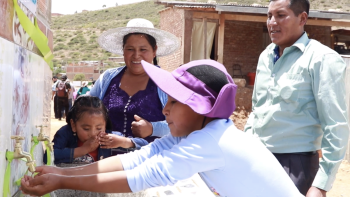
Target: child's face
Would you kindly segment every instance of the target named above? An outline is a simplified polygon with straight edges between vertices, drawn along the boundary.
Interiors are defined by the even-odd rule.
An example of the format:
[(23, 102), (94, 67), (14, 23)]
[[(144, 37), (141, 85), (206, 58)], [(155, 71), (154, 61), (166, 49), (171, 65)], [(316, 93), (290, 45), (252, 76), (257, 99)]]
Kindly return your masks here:
[(202, 124), (204, 119), (204, 116), (196, 113), (188, 106), (179, 102), (173, 98), (169, 96), (168, 97), (168, 101), (166, 105), (163, 110), (163, 114), (166, 116), (166, 120), (170, 129), (171, 133), (174, 137), (180, 137), (189, 135), (192, 132), (196, 130), (200, 130), (202, 128)]
[(95, 114), (83, 113), (79, 119), (75, 123), (72, 119), (70, 120), (73, 132), (76, 132), (78, 137), (81, 142), (86, 142), (89, 138), (94, 137), (95, 137), (101, 132), (105, 132), (106, 122), (102, 114)]

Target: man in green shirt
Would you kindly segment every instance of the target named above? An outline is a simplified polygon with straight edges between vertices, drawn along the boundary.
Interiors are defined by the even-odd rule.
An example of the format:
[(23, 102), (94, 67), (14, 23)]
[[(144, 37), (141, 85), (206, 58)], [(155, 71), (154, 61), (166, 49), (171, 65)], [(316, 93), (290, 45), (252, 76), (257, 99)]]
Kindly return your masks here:
[[(268, 11), (267, 26), (272, 43), (261, 54), (258, 62), (255, 85), (252, 99), (253, 109), (244, 130), (259, 138), (274, 155), (284, 168), (298, 188), (300, 192), (308, 197), (315, 196), (326, 196), (326, 192), (330, 190), (335, 179), (337, 171), (346, 152), (346, 148), (349, 136), (348, 117), (345, 95), (345, 74), (346, 66), (343, 60), (336, 52), (316, 41), (308, 38), (307, 34), (304, 30), (304, 26), (307, 22), (310, 4), (308, 0), (270, 0)], [(322, 148), (322, 158), (320, 162), (316, 151)]]

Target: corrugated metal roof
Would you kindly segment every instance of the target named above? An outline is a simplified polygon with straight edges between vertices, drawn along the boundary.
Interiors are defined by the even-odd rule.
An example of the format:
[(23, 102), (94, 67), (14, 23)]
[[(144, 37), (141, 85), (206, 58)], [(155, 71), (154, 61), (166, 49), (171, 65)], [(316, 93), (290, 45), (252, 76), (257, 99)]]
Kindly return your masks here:
[(159, 1), (155, 3), (171, 6), (170, 5), (177, 7), (179, 7), (192, 8), (190, 7), (197, 8), (206, 8), (211, 7), (209, 8), (214, 8), (218, 5), (225, 6), (232, 6), (251, 7), (262, 7), (266, 8), (268, 7), (263, 5), (257, 4), (247, 4), (229, 3), (217, 3), (199, 2), (193, 2), (175, 1)]
[[(216, 11), (223, 12), (247, 13), (256, 14), (262, 14), (266, 15), (268, 7), (263, 5), (255, 4), (250, 5), (242, 4), (219, 3), (192, 2), (174, 1), (157, 1), (156, 3), (164, 5), (169, 7), (186, 8), (215, 8)], [(319, 10), (310, 10), (309, 17), (329, 19), (350, 19), (350, 13), (348, 12), (329, 11)]]
[(202, 6), (192, 5), (174, 5), (174, 7), (181, 8), (216, 8), (216, 6), (212, 6), (212, 5), (205, 6), (201, 5)]

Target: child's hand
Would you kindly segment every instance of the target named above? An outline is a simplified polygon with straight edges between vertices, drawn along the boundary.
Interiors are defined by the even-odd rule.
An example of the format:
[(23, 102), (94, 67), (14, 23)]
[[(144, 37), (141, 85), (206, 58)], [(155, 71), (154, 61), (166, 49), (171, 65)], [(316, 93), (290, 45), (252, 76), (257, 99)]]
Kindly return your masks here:
[(84, 143), (82, 147), (86, 149), (84, 150), (88, 151), (86, 152), (89, 153), (95, 150), (99, 147), (99, 141), (97, 136), (93, 136), (95, 137), (92, 137), (85, 142)]
[(22, 178), (21, 182), (21, 186), (20, 189), (21, 189), (23, 193), (31, 195), (40, 196), (41, 196), (57, 189), (59, 189), (60, 185), (60, 177), (59, 175), (51, 174), (46, 174), (42, 176), (37, 176), (34, 178), (31, 177), (26, 175)]
[(129, 148), (134, 146), (130, 139), (128, 138), (127, 138), (113, 134), (111, 134), (101, 133), (99, 136), (99, 142), (101, 146), (101, 148), (106, 148), (104, 149), (112, 148), (116, 148), (120, 147), (125, 148)]
[(64, 169), (53, 166), (38, 166), (37, 168), (36, 166), (36, 170), (35, 172), (39, 173), (35, 176), (40, 176), (46, 174), (51, 174), (49, 173), (53, 174), (64, 175)]
[(146, 120), (142, 118), (137, 115), (134, 115), (135, 122), (134, 120), (131, 124), (131, 129), (134, 136), (137, 137), (144, 138), (149, 136), (152, 135), (153, 131), (153, 128), (151, 123)]

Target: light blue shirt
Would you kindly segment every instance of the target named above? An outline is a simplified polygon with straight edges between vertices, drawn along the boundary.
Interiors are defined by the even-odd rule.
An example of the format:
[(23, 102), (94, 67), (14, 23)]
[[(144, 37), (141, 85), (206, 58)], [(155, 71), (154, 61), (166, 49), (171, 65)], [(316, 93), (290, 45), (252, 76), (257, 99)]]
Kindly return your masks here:
[[(99, 97), (102, 100), (104, 97), (107, 90), (112, 79), (118, 75), (125, 66), (122, 67), (114, 68), (106, 70), (96, 81), (93, 87), (90, 91), (90, 95)], [(153, 127), (153, 132), (152, 136), (156, 136), (161, 137), (168, 134), (170, 130), (166, 121), (160, 121), (158, 122), (151, 122), (151, 123)], [(166, 104), (168, 99), (166, 94), (161, 90), (157, 87), (160, 101), (161, 101), (163, 109)], [(140, 143), (144, 145), (148, 144), (146, 140), (141, 139), (139, 139), (144, 141)], [(139, 148), (140, 147), (136, 145), (138, 144), (134, 144), (138, 147), (135, 148)]]
[(137, 151), (119, 156), (121, 160), (123, 167), (127, 174), (127, 180), (131, 190), (135, 192), (152, 187), (160, 186), (173, 185), (178, 181), (192, 177), (195, 173), (199, 173), (202, 178), (210, 189), (217, 192), (224, 197), (255, 197), (259, 196), (268, 197), (295, 197), (302, 196), (291, 180), (271, 152), (257, 139), (237, 129), (231, 120), (223, 119), (218, 119), (210, 122), (203, 129), (191, 132), (187, 137), (174, 137), (170, 134), (158, 139)]
[(52, 91), (55, 92), (56, 91), (57, 83), (61, 81), (59, 80), (55, 80), (57, 81), (53, 83), (55, 84), (52, 85)]
[(346, 104), (345, 83), (345, 74), (346, 66), (343, 60), (336, 52), (316, 41), (308, 38), (305, 32), (292, 46), (285, 48), (282, 56), (274, 63), (274, 50), (276, 46), (272, 42), (260, 56), (258, 64), (252, 100), (253, 111), (250, 115), (245, 128), (246, 132), (258, 137), (272, 153), (283, 153), (306, 152), (322, 149), (323, 156), (319, 170), (313, 183), (314, 186), (327, 191), (330, 190), (335, 178), (337, 171), (346, 152), (346, 148), (349, 136), (348, 117)]

